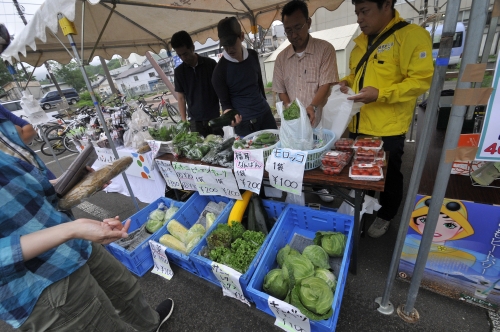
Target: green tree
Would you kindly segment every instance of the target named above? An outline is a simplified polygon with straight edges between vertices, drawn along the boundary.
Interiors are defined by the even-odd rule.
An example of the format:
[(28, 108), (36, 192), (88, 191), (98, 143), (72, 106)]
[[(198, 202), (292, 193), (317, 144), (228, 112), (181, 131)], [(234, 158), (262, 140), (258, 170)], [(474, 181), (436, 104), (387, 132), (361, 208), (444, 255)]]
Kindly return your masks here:
[(60, 64), (52, 62), (51, 65), (53, 69), (54, 74), (59, 82), (64, 82), (68, 84), (74, 88), (78, 91), (81, 91), (86, 85), (79, 67), (76, 63), (73, 61), (65, 65)]
[[(0, 88), (4, 85), (13, 81), (13, 77), (12, 76), (9, 72), (6, 65), (3, 61), (0, 61)], [(21, 82), (25, 82), (27, 78), (25, 74), (22, 70), (23, 69), (18, 69), (20, 70), (17, 70), (16, 78)], [(25, 67), (29, 72), (29, 66), (28, 68), (26, 64)], [(35, 80), (32, 76), (31, 80)]]

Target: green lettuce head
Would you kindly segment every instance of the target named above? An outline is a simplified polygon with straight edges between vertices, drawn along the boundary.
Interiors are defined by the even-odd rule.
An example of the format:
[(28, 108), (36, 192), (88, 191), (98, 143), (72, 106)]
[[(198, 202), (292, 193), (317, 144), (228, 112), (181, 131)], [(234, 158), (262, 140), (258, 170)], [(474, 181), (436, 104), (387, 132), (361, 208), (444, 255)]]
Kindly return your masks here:
[(298, 308), (305, 316), (312, 320), (322, 320), (330, 318), (333, 313), (332, 305), (333, 303), (333, 294), (328, 285), (324, 280), (316, 277), (309, 277), (302, 280), (296, 284), (292, 291), (291, 298), (291, 304)]
[(305, 278), (310, 277), (314, 275), (314, 266), (309, 259), (302, 255), (298, 254), (299, 255), (290, 255), (286, 258), (282, 268), (285, 279), (288, 276), (290, 287), (291, 288), (298, 282)]
[(277, 258), (278, 265), (283, 268), (283, 264), (287, 256), (291, 255), (295, 255), (297, 256), (301, 254), (296, 250), (292, 248), (287, 244), (287, 245), (278, 251)]
[(329, 256), (325, 250), (320, 246), (316, 245), (310, 245), (306, 247), (305, 247), (302, 253), (302, 255), (308, 258), (315, 267), (319, 268), (328, 269), (330, 268), (329, 261)]
[(281, 300), (285, 299), (289, 289), (288, 288), (289, 284), (288, 283), (288, 278), (283, 278), (282, 269), (273, 269), (265, 276), (263, 286), (263, 290), (270, 295), (275, 297)]
[(333, 292), (335, 292), (336, 287), (337, 283), (337, 279), (334, 274), (330, 271), (326, 269), (321, 268), (317, 268), (315, 271), (315, 277), (322, 279), (326, 282), (332, 291)]
[(327, 252), (329, 256), (334, 257), (342, 257), (346, 246), (347, 237), (343, 233), (337, 232), (324, 232), (320, 231), (316, 233), (314, 240), (314, 244), (319, 245)]

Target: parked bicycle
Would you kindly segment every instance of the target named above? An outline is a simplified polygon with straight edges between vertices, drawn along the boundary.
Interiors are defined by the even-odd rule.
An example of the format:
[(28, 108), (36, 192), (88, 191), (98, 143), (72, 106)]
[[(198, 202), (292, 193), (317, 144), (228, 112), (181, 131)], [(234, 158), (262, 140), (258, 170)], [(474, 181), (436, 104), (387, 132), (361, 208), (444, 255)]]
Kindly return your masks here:
[(157, 107), (157, 112), (160, 116), (164, 116), (165, 112), (167, 113), (171, 120), (175, 123), (181, 122), (181, 118), (180, 113), (176, 107), (171, 104), (168, 98), (164, 98), (164, 96), (168, 93), (164, 92), (163, 93), (163, 94), (152, 99), (154, 100), (161, 99), (160, 103)]

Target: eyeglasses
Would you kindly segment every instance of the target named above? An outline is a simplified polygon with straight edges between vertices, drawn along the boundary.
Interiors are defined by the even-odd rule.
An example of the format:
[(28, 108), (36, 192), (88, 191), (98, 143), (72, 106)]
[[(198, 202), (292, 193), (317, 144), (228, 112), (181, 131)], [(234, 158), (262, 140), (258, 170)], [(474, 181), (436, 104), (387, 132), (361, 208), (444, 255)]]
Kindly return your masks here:
[(306, 21), (302, 26), (298, 27), (296, 26), (290, 29), (286, 29), (284, 32), (285, 36), (292, 36), (292, 34), (299, 34), (300, 32), (306, 24), (307, 23), (307, 19)]

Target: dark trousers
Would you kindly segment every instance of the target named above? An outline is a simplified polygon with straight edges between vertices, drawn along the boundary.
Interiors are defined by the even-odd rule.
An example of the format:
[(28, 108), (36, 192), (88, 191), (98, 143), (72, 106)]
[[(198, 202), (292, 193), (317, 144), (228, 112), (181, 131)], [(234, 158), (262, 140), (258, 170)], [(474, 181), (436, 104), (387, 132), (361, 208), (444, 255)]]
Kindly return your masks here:
[[(403, 197), (403, 175), (401, 172), (402, 158), (404, 150), (405, 135), (399, 135), (397, 136), (391, 136), (381, 137), (384, 143), (383, 146), (384, 151), (389, 154), (389, 159), (387, 167), (387, 176), (385, 182), (384, 192), (380, 192), (380, 203), (382, 206), (377, 213), (377, 217), (390, 221), (396, 216)], [(360, 134), (350, 133), (348, 137), (355, 138)]]
[(198, 132), (201, 136), (205, 137), (209, 135), (210, 134), (219, 135), (223, 137), (224, 133), (222, 128), (213, 128), (209, 126), (208, 125), (208, 121), (197, 121), (191, 120), (190, 123), (190, 130), (193, 132)]
[(248, 135), (254, 132), (267, 129), (277, 129), (277, 125), (274, 117), (271, 111), (267, 111), (262, 115), (249, 120), (245, 120), (235, 127), (234, 126), (235, 133), (239, 136), (243, 137)]

